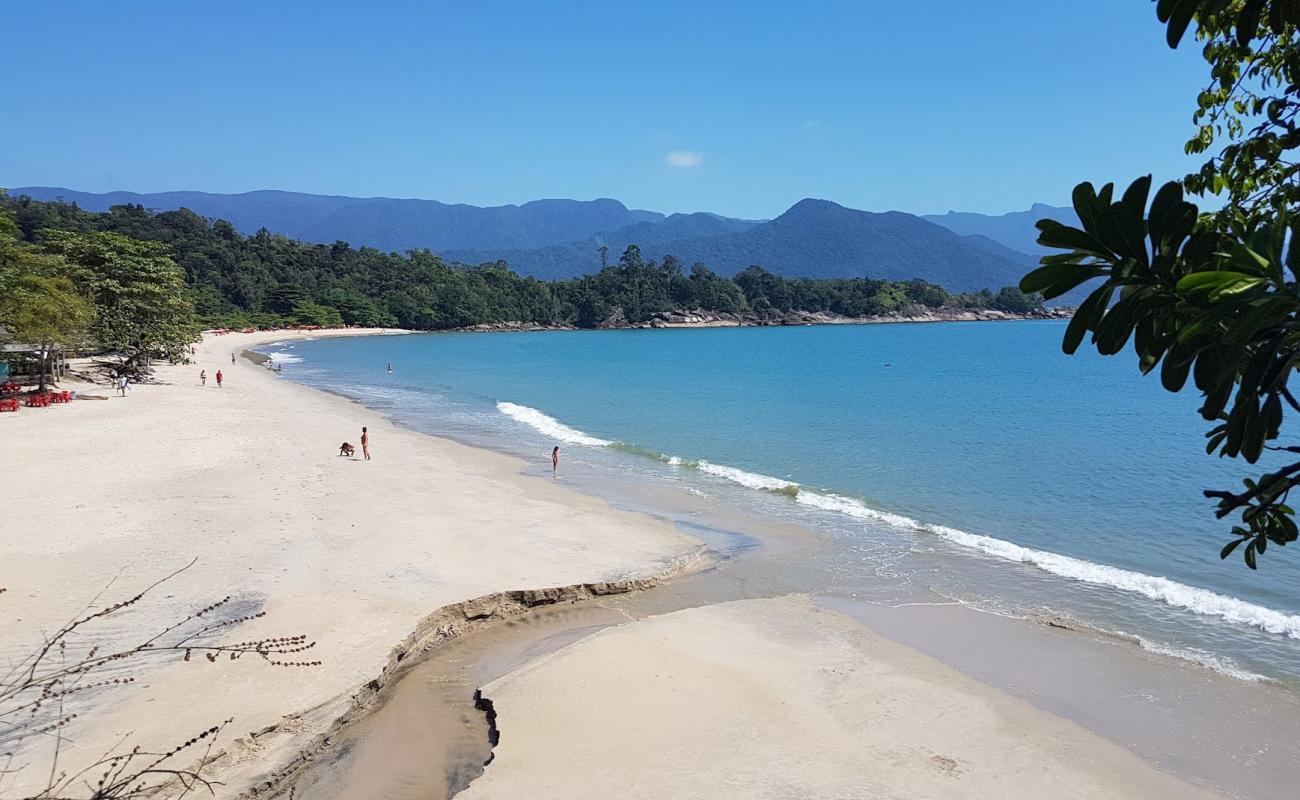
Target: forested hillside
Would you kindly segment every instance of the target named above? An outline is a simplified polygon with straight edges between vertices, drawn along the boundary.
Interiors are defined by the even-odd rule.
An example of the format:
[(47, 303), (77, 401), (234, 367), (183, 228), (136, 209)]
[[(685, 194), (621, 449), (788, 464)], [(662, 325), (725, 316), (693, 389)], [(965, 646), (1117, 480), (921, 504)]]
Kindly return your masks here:
[(964, 292), (1015, 284), (1034, 264), (1032, 244), (1008, 249), (997, 226), (970, 229), (981, 237), (964, 236), (968, 216), (997, 222), (1032, 243), (1033, 221), (961, 215), (949, 228), (897, 210), (877, 214), (848, 208), (826, 200), (802, 199), (773, 220), (741, 220), (708, 213), (665, 215), (629, 209), (616, 200), (539, 200), (516, 206), (480, 207), (391, 198), (357, 198), (272, 191), (227, 195), (194, 192), (93, 194), (46, 187), (14, 190), (40, 200), (64, 199), (92, 211), (107, 211), (112, 205), (135, 204), (160, 212), (188, 208), (205, 217), (227, 219), (245, 236), (262, 229), (307, 242), (329, 244), (340, 240), (389, 252), (423, 248), (452, 261), (476, 263), (503, 261), (516, 273), (550, 280), (572, 278), (601, 269), (600, 247), (606, 248), (608, 260), (615, 260), (629, 244), (639, 245), (645, 257), (661, 260), (671, 253), (687, 264), (699, 262), (728, 277), (756, 264), (785, 277), (919, 279)]
[(0, 211), (13, 219), (23, 241), (40, 249), (58, 238), (50, 232), (107, 232), (131, 239), (162, 243), (184, 273), (196, 314), (207, 325), (342, 324), (437, 329), (506, 322), (595, 326), (612, 321), (641, 323), (657, 312), (688, 309), (767, 314), (801, 311), (861, 316), (901, 311), (912, 306), (982, 308), (1028, 311), (1040, 303), (1013, 288), (957, 296), (924, 281), (888, 281), (864, 278), (819, 280), (786, 278), (752, 266), (732, 279), (715, 273), (702, 262), (687, 267), (675, 256), (647, 260), (633, 244), (596, 274), (551, 283), (520, 275), (499, 264), (466, 266), (450, 263), (424, 249), (401, 255), (337, 242), (331, 245), (303, 243), (263, 230), (246, 237), (225, 220), (209, 221), (188, 210), (152, 213), (137, 205), (121, 205), (101, 213), (86, 212), (73, 205), (0, 197)]
[(92, 211), (106, 211), (116, 205), (136, 204), (158, 212), (187, 208), (205, 217), (226, 219), (240, 232), (251, 235), (261, 228), (304, 241), (322, 244), (342, 240), (391, 252), (422, 248), (438, 251), (456, 248), (533, 248), (585, 238), (599, 231), (610, 231), (640, 223), (655, 223), (664, 219), (664, 214), (627, 208), (613, 198), (592, 200), (546, 199), (515, 205), (488, 207), (444, 203), (433, 200), (378, 197), (366, 198), (269, 190), (230, 194), (185, 191), (144, 194), (129, 192), (89, 193), (58, 187), (30, 187), (12, 190), (11, 194), (47, 201), (64, 201)]

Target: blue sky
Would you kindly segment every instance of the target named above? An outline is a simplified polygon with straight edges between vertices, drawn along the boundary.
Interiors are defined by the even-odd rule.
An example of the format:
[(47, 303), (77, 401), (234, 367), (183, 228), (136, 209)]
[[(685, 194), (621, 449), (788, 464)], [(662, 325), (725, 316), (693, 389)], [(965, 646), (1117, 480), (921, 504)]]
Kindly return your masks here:
[(1193, 163), (1182, 153), (1196, 96), (1207, 74), (1194, 46), (1170, 52), (1148, 0), (1023, 0), (899, 2), (518, 2), (430, 0), (418, 3), (19, 3), (5, 8), (0, 174), (2, 186), (59, 185), (89, 191), (194, 189), (226, 193), (267, 187), (320, 193), (417, 197), (490, 206), (547, 197), (615, 197), (633, 206), (668, 212), (706, 210), (741, 217), (773, 217), (802, 197), (818, 197), (869, 210), (1006, 212), (1039, 201), (1064, 205), (1075, 182), (1180, 177)]

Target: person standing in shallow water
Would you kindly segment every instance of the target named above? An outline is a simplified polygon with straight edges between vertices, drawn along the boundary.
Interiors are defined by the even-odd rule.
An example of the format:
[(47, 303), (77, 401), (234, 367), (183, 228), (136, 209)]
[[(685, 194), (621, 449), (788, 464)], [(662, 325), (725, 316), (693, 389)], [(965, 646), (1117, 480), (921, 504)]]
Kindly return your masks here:
[(559, 448), (555, 445), (551, 454), (553, 470), (553, 478), (557, 475), (558, 469), (558, 461), (559, 457), (558, 454)]
[(367, 428), (363, 426), (361, 436), (361, 443), (364, 460), (371, 460), (369, 449), (369, 440)]

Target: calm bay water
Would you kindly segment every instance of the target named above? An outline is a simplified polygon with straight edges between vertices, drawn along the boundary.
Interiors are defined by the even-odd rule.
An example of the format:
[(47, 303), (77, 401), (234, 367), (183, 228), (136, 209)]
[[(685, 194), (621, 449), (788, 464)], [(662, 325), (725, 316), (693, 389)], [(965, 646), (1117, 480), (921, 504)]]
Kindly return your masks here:
[(898, 603), (927, 591), (1014, 615), (1057, 614), (1138, 639), (1150, 649), (1193, 660), (1241, 678), (1300, 682), (1300, 552), (1270, 550), (1257, 573), (1217, 555), (1230, 525), (1215, 520), (1201, 489), (1236, 487), (1251, 465), (1205, 456), (1197, 397), (1171, 395), (1138, 373), (1132, 357), (1064, 356), (1059, 348), (1064, 322), (1033, 322), (513, 334), (441, 334), (318, 340), (267, 347), (288, 377), (354, 397), (410, 426), (548, 462), (550, 446), (560, 444), (563, 476), (586, 475), (637, 485), (670, 485), (821, 531), (839, 544), (815, 590)]

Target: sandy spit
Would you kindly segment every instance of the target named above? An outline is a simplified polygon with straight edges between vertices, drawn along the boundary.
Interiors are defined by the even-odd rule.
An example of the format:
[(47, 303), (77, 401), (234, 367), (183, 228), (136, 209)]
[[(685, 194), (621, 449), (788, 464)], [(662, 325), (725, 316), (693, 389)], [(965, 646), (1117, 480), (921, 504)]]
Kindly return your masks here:
[(457, 800), (502, 800), (518, 798), (1004, 798), (1010, 800), (1052, 798), (1206, 798), (1214, 796), (1151, 767), (1126, 750), (1078, 726), (971, 679), (911, 649), (877, 636), (851, 619), (797, 596), (730, 602), (652, 617), (605, 630), (531, 663), (482, 688), (493, 704), (500, 738), (491, 763)]
[[(624, 512), (541, 479), (521, 477), (520, 461), (394, 427), (358, 404), (281, 380), (267, 370), (231, 356), (256, 345), (296, 337), (282, 332), (208, 337), (198, 348), (194, 366), (161, 366), (156, 384), (135, 385), (128, 396), (0, 415), (7, 465), (0, 486), (0, 588), (0, 665), (19, 659), (106, 588), (105, 602), (122, 599), (195, 558), (198, 562), (152, 595), (149, 602), (107, 619), (85, 643), (133, 643), (179, 617), (228, 595), (240, 611), (267, 614), (230, 632), (235, 640), (304, 633), (319, 644), (308, 656), (323, 662), (318, 668), (273, 668), (254, 658), (209, 663), (159, 659), (159, 665), (135, 670), (135, 684), (96, 694), (66, 733), (62, 763), (73, 768), (122, 739), (161, 751), (228, 717), (235, 719), (225, 735), (218, 796), (233, 796), (290, 758), (348, 708), (355, 692), (384, 671), (391, 652), (434, 609), (498, 592), (642, 578), (663, 573), (698, 556), (701, 543), (659, 520)], [(16, 761), (30, 766), (0, 785), (0, 795), (22, 796), (49, 773), (48, 748), (32, 745)], [(370, 427), (373, 461), (338, 456), (342, 441), (358, 444), (361, 425)], [(111, 389), (83, 385), (75, 388), (111, 396)], [(216, 370), (223, 370), (224, 388), (215, 386)], [(277, 735), (251, 735), (274, 725)]]

